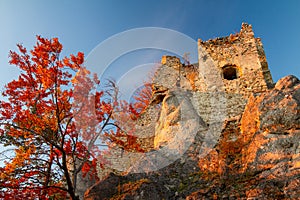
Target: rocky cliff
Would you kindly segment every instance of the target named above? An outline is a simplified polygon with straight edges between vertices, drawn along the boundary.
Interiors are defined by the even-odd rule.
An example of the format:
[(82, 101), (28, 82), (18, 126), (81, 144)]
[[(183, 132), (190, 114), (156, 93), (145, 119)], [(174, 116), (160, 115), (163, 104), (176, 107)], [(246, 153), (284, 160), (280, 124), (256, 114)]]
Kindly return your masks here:
[[(106, 178), (89, 189), (85, 194), (85, 200), (108, 199), (134, 199), (138, 200), (157, 199), (187, 199), (191, 200), (204, 199), (300, 199), (300, 80), (294, 76), (288, 76), (279, 80), (273, 88), (258, 94), (252, 94), (249, 98), (243, 111), (240, 115), (225, 119), (221, 125), (219, 137), (209, 134), (211, 127), (194, 111), (190, 109), (193, 105), (191, 95), (173, 90), (166, 91), (162, 103), (158, 129), (168, 138), (178, 137), (182, 139), (171, 142), (167, 147), (169, 155), (146, 164), (142, 161), (134, 166), (127, 175), (119, 176), (112, 173)], [(154, 165), (160, 165), (163, 160), (168, 160), (170, 156), (174, 159), (167, 165), (156, 170), (147, 170)], [(177, 157), (172, 155), (174, 148), (180, 150)], [(173, 134), (177, 133), (193, 133), (188, 136), (183, 134), (178, 136)], [(186, 115), (179, 108), (189, 108)], [(158, 141), (166, 141), (165, 137)]]
[[(198, 63), (194, 65), (182, 64), (179, 58), (171, 56), (163, 56), (162, 61), (155, 74), (152, 85), (153, 91), (151, 103), (141, 116), (134, 122), (137, 136), (142, 147), (146, 149), (145, 153), (122, 152), (118, 154), (118, 148), (114, 149), (109, 159), (114, 172), (86, 191), (85, 196), (86, 200), (107, 199), (134, 199), (138, 200), (157, 199), (188, 199), (192, 200), (203, 199), (300, 199), (300, 80), (294, 76), (284, 77), (274, 84), (269, 70), (261, 40), (254, 37), (252, 26), (243, 23), (240, 32), (226, 37), (212, 39), (207, 41), (198, 40)], [(110, 170), (99, 172), (101, 176)]]

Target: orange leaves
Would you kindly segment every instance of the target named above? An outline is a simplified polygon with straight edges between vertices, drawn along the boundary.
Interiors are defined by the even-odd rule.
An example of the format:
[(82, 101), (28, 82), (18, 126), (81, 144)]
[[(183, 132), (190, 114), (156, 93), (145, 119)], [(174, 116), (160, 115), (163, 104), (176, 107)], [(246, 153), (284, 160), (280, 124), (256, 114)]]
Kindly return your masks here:
[(85, 176), (88, 175), (90, 176), (90, 179), (97, 179), (98, 177), (96, 176), (97, 172), (97, 161), (99, 161), (95, 158), (93, 158), (92, 161), (88, 161), (84, 163), (82, 169), (82, 173), (83, 177), (87, 177)]
[(63, 63), (64, 65), (69, 67), (72, 66), (70, 62), (70, 59), (66, 57), (64, 58), (63, 59)]
[(11, 119), (12, 115), (13, 115), (12, 108), (11, 104), (6, 102), (3, 102), (2, 100), (1, 104), (0, 104), (3, 109), (0, 110), (0, 120), (7, 119)]
[(89, 88), (93, 87), (93, 82), (88, 78), (90, 77), (88, 77), (90, 73), (87, 69), (82, 67), (82, 68), (79, 69), (76, 74), (73, 78), (72, 81), (73, 85), (77, 86), (78, 87), (84, 88), (88, 87), (86, 91), (89, 91)]
[(111, 104), (104, 101), (102, 101), (102, 102), (99, 108), (100, 108), (100, 110), (104, 113), (111, 113), (112, 111), (112, 105)]
[[(134, 98), (134, 102), (130, 104), (125, 101), (116, 101), (117, 97), (113, 97), (114, 101), (107, 103), (96, 99), (96, 114), (101, 116), (101, 112), (106, 113), (112, 113), (112, 119), (114, 120), (114, 124), (118, 127), (113, 131), (107, 131), (104, 136), (110, 148), (114, 148), (116, 146), (126, 151), (141, 152), (145, 151), (141, 146), (140, 142), (135, 134), (136, 130), (136, 120), (140, 115), (148, 106), (152, 97), (152, 88), (150, 83), (145, 83), (144, 87), (139, 90)], [(118, 91), (116, 84), (111, 84), (112, 88), (109, 92), (114, 91), (117, 95)]]
[(138, 90), (133, 98), (134, 98), (135, 102), (131, 103), (129, 108), (132, 113), (134, 117), (132, 118), (135, 118), (139, 116), (147, 107), (150, 103), (150, 101), (152, 97), (152, 84), (150, 83), (146, 83)]
[(17, 46), (19, 50), (22, 54), (26, 54), (27, 52), (26, 48), (24, 48), (21, 44), (17, 44)]
[(64, 147), (64, 152), (67, 154), (71, 154), (73, 152), (71, 140), (69, 140), (65, 142)]
[(5, 170), (6, 173), (9, 174), (13, 173), (16, 169), (22, 166), (27, 159), (27, 162), (30, 158), (30, 156), (35, 150), (35, 146), (25, 147), (22, 146), (17, 149), (15, 149), (15, 156), (13, 160), (9, 163), (6, 163)]
[(127, 134), (121, 131), (117, 131), (117, 133), (107, 133), (106, 132), (105, 137), (110, 138), (108, 139), (112, 142), (110, 144), (116, 145), (122, 148), (123, 150), (131, 152), (143, 152), (145, 151), (138, 142), (137, 139), (138, 139), (137, 136), (135, 136), (131, 134)]
[(71, 55), (71, 58), (72, 62), (73, 62), (79, 65), (83, 64), (84, 60), (84, 54), (82, 52), (78, 52), (77, 56)]
[(36, 72), (36, 76), (40, 78), (40, 83), (42, 83), (43, 87), (46, 89), (52, 86), (54, 82), (54, 80), (51, 80), (51, 74), (49, 74), (49, 70), (48, 69), (43, 67), (40, 64), (37, 68)]
[(38, 40), (37, 44), (35, 48), (39, 49), (43, 51), (50, 52), (59, 53), (61, 52), (63, 47), (61, 43), (59, 42), (58, 38), (47, 39), (40, 36), (37, 36), (37, 40)]
[(82, 68), (80, 66), (83, 64), (84, 60), (84, 54), (82, 52), (78, 52), (77, 56), (76, 56), (72, 54), (70, 55), (70, 59), (66, 58), (65, 57), (63, 61), (64, 63), (64, 64), (72, 69), (78, 69)]
[(100, 84), (100, 80), (99, 80), (97, 75), (95, 72), (93, 75), (93, 80), (97, 86), (98, 85)]
[[(64, 176), (65, 169), (63, 169), (64, 156), (73, 154), (83, 159), (89, 159), (87, 151), (86, 144), (81, 142), (73, 120), (74, 111), (72, 106), (73, 98), (73, 88), (71, 86), (72, 75), (70, 69), (81, 71), (81, 75), (89, 81), (87, 69), (81, 69), (81, 65), (84, 61), (84, 54), (80, 53), (70, 58), (59, 59), (59, 55), (62, 50), (62, 46), (59, 42), (58, 38), (48, 39), (37, 36), (37, 42), (33, 49), (29, 52), (21, 45), (17, 45), (20, 53), (14, 52), (10, 52), (10, 63), (17, 66), (21, 71), (19, 78), (8, 83), (5, 88), (3, 95), (7, 97), (7, 101), (0, 102), (0, 115), (1, 133), (0, 142), (7, 145), (14, 145), (15, 152), (12, 158), (8, 158), (3, 173), (0, 173), (1, 178), (4, 178), (6, 188), (9, 187), (16, 188), (22, 192), (24, 188), (28, 188), (28, 194), (36, 190), (47, 190), (53, 186), (66, 179)], [(0, 181), (0, 194), (4, 186), (2, 181)], [(67, 183), (64, 183), (59, 186), (65, 189)], [(74, 194), (74, 191), (68, 191), (70, 195)], [(41, 193), (37, 196), (42, 198)], [(18, 183), (22, 181), (22, 186)], [(14, 192), (14, 188), (10, 191)]]
[[(57, 38), (47, 39), (37, 36), (37, 43), (29, 53), (23, 46), (18, 45), (19, 53), (10, 52), (10, 63), (16, 65), (21, 71), (19, 78), (8, 83), (3, 93), (7, 100), (0, 102), (0, 142), (7, 145), (14, 145), (16, 150), (13, 158), (8, 158), (4, 170), (0, 175), (4, 180), (6, 189), (10, 187), (11, 192), (22, 191), (29, 195), (35, 193), (36, 195), (33, 199), (48, 197), (54, 192), (63, 194), (66, 190), (71, 197), (75, 199), (75, 190), (73, 182), (79, 169), (72, 170), (67, 167), (67, 158), (71, 157), (74, 162), (81, 162), (74, 167), (83, 165), (82, 171), (96, 175), (97, 160), (101, 154), (99, 147), (94, 144), (106, 131), (111, 130), (111, 139), (127, 148), (142, 151), (138, 144), (137, 139), (132, 133), (126, 135), (112, 126), (116, 122), (113, 113), (119, 111), (124, 112), (120, 115), (123, 119), (119, 122), (125, 122), (128, 115), (128, 104), (118, 102), (115, 96), (106, 94), (117, 93), (117, 90), (109, 91), (97, 91), (100, 81), (96, 75), (92, 75), (87, 69), (82, 66), (84, 62), (84, 55), (81, 51), (76, 55), (72, 55), (61, 60), (59, 56), (63, 47)], [(0, 195), (4, 186), (0, 179)], [(144, 109), (140, 105), (137, 109), (139, 113)], [(147, 104), (142, 95), (140, 100)], [(133, 127), (133, 122), (128, 127)], [(126, 107), (126, 112), (122, 111)]]
[(58, 38), (53, 38), (52, 41), (52, 45), (51, 43), (54, 52), (59, 53), (61, 52), (63, 46), (61, 46), (63, 45), (59, 43)]

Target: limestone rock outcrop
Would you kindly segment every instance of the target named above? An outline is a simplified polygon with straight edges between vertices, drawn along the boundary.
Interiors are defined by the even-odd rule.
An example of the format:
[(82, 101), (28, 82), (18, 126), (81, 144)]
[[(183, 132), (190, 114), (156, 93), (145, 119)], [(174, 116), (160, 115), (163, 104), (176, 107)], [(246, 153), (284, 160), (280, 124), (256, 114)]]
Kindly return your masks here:
[[(241, 116), (225, 120), (218, 142), (204, 156), (200, 154), (208, 128), (204, 122), (199, 129), (189, 147), (183, 155), (172, 163), (156, 171), (145, 173), (130, 173), (125, 176), (117, 176), (112, 174), (92, 187), (85, 195), (85, 199), (91, 200), (102, 199), (187, 199), (191, 200), (206, 199), (238, 198), (243, 199), (300, 199), (300, 90), (300, 80), (294, 76), (288, 76), (279, 80), (273, 89), (250, 97)], [(165, 120), (169, 120), (169, 128), (180, 125), (176, 124), (177, 113), (167, 112), (163, 115)], [(168, 106), (177, 103), (170, 100)], [(173, 110), (169, 108), (165, 111)]]
[(163, 56), (161, 65), (157, 70), (152, 83), (153, 93), (151, 103), (145, 111), (135, 123), (137, 130), (141, 130), (137, 136), (142, 139), (138, 140), (143, 147), (147, 149), (144, 154), (116, 154), (111, 160), (114, 166), (124, 170), (122, 174), (110, 174), (85, 192), (85, 199), (90, 200), (113, 199), (132, 199), (136, 200), (169, 199), (187, 200), (210, 199), (300, 199), (300, 80), (295, 76), (285, 76), (274, 85), (260, 38), (255, 38), (251, 25), (243, 24), (240, 32), (230, 36), (206, 41), (198, 41), (199, 64), (191, 65), (185, 65), (181, 63), (179, 58), (172, 56)]

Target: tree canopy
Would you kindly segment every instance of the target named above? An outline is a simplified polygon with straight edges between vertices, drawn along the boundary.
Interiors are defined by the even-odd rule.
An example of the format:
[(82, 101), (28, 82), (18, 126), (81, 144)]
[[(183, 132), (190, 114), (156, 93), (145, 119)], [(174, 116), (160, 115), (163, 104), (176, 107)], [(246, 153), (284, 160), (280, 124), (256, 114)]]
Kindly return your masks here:
[(7, 155), (8, 150), (2, 152), (0, 156), (5, 165), (0, 168), (0, 198), (11, 198), (18, 199), (25, 198), (64, 199), (68, 197), (72, 199), (77, 199), (76, 192), (77, 175), (81, 172), (96, 177), (97, 164), (102, 163), (101, 150), (95, 143), (100, 137), (106, 136), (108, 142), (114, 142), (127, 148), (132, 148), (140, 149), (138, 145), (129, 145), (123, 140), (118, 138), (126, 136), (128, 140), (132, 140), (133, 136), (121, 128), (120, 123), (117, 127), (113, 114), (116, 110), (124, 112), (126, 110), (126, 114), (117, 113), (124, 118), (139, 114), (137, 110), (141, 111), (141, 104), (138, 108), (125, 102), (117, 101), (118, 90), (114, 82), (110, 80), (110, 89), (98, 91), (100, 82), (96, 74), (92, 74), (83, 66), (84, 60), (84, 55), (81, 51), (76, 55), (60, 58), (63, 47), (57, 38), (49, 39), (37, 35), (37, 43), (31, 51), (19, 44), (17, 45), (19, 52), (10, 51), (10, 64), (14, 65), (20, 69), (20, 74), (18, 78), (8, 83), (4, 88), (3, 99), (0, 103), (0, 143), (6, 146), (13, 147)]

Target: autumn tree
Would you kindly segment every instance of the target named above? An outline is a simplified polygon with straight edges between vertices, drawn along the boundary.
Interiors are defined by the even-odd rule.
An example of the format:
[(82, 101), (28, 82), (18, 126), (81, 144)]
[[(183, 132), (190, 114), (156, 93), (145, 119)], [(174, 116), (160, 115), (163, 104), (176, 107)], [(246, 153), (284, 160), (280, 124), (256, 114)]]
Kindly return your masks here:
[(133, 100), (134, 101), (130, 103), (130, 110), (133, 115), (134, 115), (133, 117), (134, 119), (138, 117), (140, 114), (144, 112), (149, 105), (150, 105), (153, 93), (151, 79), (149, 80), (144, 82), (144, 83), (135, 93), (132, 98)]
[(138, 141), (139, 134), (139, 130), (136, 130), (137, 121), (147, 109), (150, 105), (153, 97), (153, 91), (152, 84), (154, 76), (157, 66), (154, 66), (153, 70), (149, 72), (142, 85), (134, 91), (129, 102), (122, 99), (119, 95), (119, 91), (118, 87), (114, 81), (110, 80), (107, 88), (110, 88), (113, 92), (115, 100), (114, 102), (117, 102), (117, 106), (114, 107), (113, 117), (117, 131), (112, 132), (104, 134), (106, 140), (109, 148), (108, 151), (114, 149), (115, 147), (123, 149), (124, 151), (137, 152), (141, 153), (149, 150), (144, 149)]
[[(114, 123), (113, 124), (115, 128), (114, 129), (104, 133), (102, 139), (107, 144), (108, 150), (107, 152), (110, 153), (111, 148), (116, 147), (123, 149), (125, 151), (144, 152), (144, 149), (142, 149), (140, 144), (137, 141), (138, 137), (136, 134), (136, 128), (135, 130), (136, 121), (139, 117), (142, 110), (146, 109), (146, 104), (140, 105), (134, 104), (126, 101), (122, 99), (119, 95), (119, 89), (115, 81), (111, 80), (108, 80), (108, 85), (106, 86), (108, 95), (113, 99), (114, 104), (113, 111), (111, 115), (113, 119)], [(140, 93), (133, 97), (140, 98)], [(139, 101), (134, 103), (140, 103)]]
[(96, 175), (96, 167), (101, 155), (101, 149), (95, 143), (102, 134), (114, 132), (112, 114), (115, 106), (114, 99), (107, 100), (103, 98), (105, 91), (96, 91), (100, 82), (96, 75), (92, 75), (83, 65), (84, 61), (84, 54), (80, 52), (76, 55), (60, 58), (63, 46), (57, 38), (47, 39), (37, 36), (37, 42), (33, 50), (29, 51), (21, 45), (17, 45), (19, 52), (10, 51), (10, 64), (14, 65), (21, 70), (18, 79), (12, 81), (5, 86), (3, 94), (3, 99), (0, 104), (0, 120), (1, 126), (0, 143), (6, 146), (13, 147), (12, 153), (2, 152), (1, 158), (4, 163), (0, 170), (0, 198), (9, 199), (19, 199), (24, 198), (37, 199), (63, 199), (67, 198), (76, 199), (77, 178), (79, 173)]

